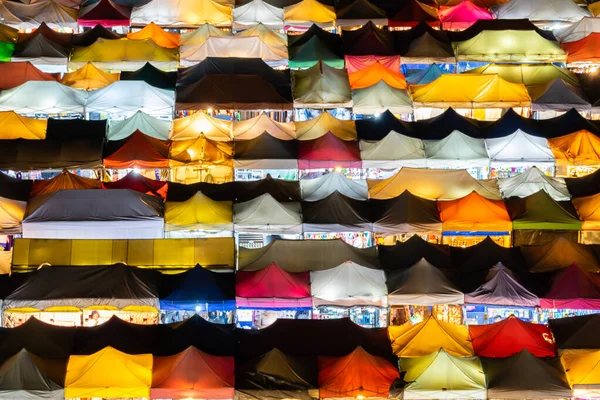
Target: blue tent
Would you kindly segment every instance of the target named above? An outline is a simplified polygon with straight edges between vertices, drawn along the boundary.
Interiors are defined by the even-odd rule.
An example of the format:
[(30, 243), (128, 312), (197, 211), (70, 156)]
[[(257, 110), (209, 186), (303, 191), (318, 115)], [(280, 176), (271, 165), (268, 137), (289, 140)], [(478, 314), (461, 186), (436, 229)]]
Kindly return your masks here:
[(430, 83), (434, 81), (446, 72), (436, 64), (431, 64), (428, 68), (420, 70), (405, 77), (408, 84), (426, 84)]

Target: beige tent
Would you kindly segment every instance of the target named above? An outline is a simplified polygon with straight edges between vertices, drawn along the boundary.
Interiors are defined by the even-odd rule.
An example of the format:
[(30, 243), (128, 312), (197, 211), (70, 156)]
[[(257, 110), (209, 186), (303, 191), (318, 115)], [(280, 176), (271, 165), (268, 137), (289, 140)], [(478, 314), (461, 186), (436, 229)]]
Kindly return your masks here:
[(272, 119), (266, 113), (261, 113), (261, 114), (251, 119), (239, 121), (234, 121), (232, 129), (234, 140), (250, 140), (256, 138), (265, 132), (274, 137), (281, 140), (290, 140), (296, 138), (296, 129), (293, 122), (278, 122)]
[(324, 112), (316, 118), (307, 121), (295, 122), (296, 135), (298, 140), (314, 140), (330, 132), (340, 139), (348, 141), (355, 140), (357, 139), (357, 132), (354, 120), (340, 120), (336, 118), (328, 112)]

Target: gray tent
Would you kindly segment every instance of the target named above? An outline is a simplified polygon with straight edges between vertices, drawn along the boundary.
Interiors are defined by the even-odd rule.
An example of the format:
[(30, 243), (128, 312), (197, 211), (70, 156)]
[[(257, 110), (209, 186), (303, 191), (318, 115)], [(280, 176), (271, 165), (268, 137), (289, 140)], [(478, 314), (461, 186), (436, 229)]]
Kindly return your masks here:
[(64, 381), (66, 373), (66, 368), (67, 360), (54, 359), (56, 360), (43, 359), (34, 355), (24, 349), (11, 357), (3, 361), (0, 367), (0, 399), (20, 399), (24, 400), (43, 399), (64, 399)]

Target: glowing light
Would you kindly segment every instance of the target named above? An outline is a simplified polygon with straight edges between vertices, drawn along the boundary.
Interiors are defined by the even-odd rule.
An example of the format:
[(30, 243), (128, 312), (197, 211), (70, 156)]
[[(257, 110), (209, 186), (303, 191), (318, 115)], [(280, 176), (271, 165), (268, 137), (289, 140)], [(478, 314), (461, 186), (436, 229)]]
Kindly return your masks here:
[(374, 114), (375, 118), (377, 118), (382, 114), (378, 113), (376, 113)]
[(357, 395), (356, 398), (360, 400), (364, 400), (365, 398), (365, 396), (363, 395)]
[(140, 169), (138, 168), (134, 168), (133, 171), (134, 173), (139, 174), (140, 173)]
[(195, 307), (195, 311), (198, 312), (202, 311), (201, 310), (201, 308), (199, 305)]
[(339, 166), (335, 168), (335, 172), (341, 173), (342, 171), (342, 167)]

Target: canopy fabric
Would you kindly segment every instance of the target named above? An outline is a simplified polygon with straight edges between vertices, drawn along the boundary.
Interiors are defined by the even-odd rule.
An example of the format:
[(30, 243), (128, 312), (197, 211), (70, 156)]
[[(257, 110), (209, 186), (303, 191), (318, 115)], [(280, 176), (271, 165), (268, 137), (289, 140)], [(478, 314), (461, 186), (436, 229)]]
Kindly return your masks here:
[(428, 306), (442, 304), (464, 304), (464, 295), (444, 276), (443, 272), (423, 258), (408, 269), (392, 271), (386, 271), (386, 275), (388, 294), (388, 301), (391, 306), (402, 305), (424, 305)]
[(407, 90), (397, 89), (389, 85), (382, 80), (373, 86), (367, 88), (354, 90), (352, 91), (353, 107), (353, 113), (366, 115), (379, 114), (387, 110), (393, 113), (400, 114), (408, 114), (413, 111), (411, 99)]
[(338, 192), (335, 192), (321, 200), (311, 202), (307, 201), (302, 201), (303, 232), (357, 232), (372, 231), (372, 225), (369, 219), (369, 212), (367, 202), (353, 199), (345, 196)]
[(580, 7), (571, 1), (565, 0), (533, 1), (518, 0), (492, 7), (492, 12), (497, 19), (528, 19), (532, 21), (555, 22), (559, 21), (570, 22), (576, 22), (585, 17), (591, 16), (590, 12), (585, 8)]
[(512, 223), (504, 202), (501, 200), (489, 200), (474, 192), (460, 199), (447, 201), (438, 201), (437, 205), (440, 212), (440, 218), (442, 222), (442, 228), (444, 232), (503, 232), (507, 235), (512, 229)]
[(232, 231), (233, 225), (232, 203), (227, 201), (217, 202), (199, 192), (188, 200), (183, 202), (167, 202), (165, 209), (165, 222), (167, 231), (182, 230), (209, 230)]
[(209, 139), (217, 141), (227, 141), (231, 140), (231, 123), (227, 121), (216, 118), (209, 115), (204, 112), (197, 112), (182, 118), (177, 118), (173, 120), (173, 126), (170, 138), (173, 140), (186, 140), (195, 139), (202, 135)]
[(553, 33), (562, 44), (578, 41), (585, 38), (591, 34), (600, 32), (600, 22), (596, 18), (587, 16), (578, 21), (557, 29), (553, 30)]
[(133, 171), (128, 173), (125, 177), (113, 182), (102, 182), (102, 187), (105, 189), (129, 189), (150, 195), (160, 197), (164, 199), (166, 198), (169, 185), (169, 182), (153, 180), (145, 177)]
[(79, 26), (93, 27), (99, 24), (100, 25), (105, 27), (130, 26), (130, 19), (131, 9), (116, 3), (110, 0), (101, 0), (95, 3), (83, 6), (79, 11), (79, 16), (77, 22)]
[(581, 197), (573, 198), (572, 202), (582, 223), (582, 230), (600, 230), (600, 193), (595, 195), (586, 197)]
[(146, 4), (133, 8), (131, 16), (131, 24), (137, 26), (144, 26), (153, 22), (160, 26), (167, 27), (189, 27), (196, 27), (206, 23), (220, 27), (226, 27), (231, 26), (232, 20), (232, 7), (224, 2), (220, 2), (213, 0), (153, 0)]
[(43, 72), (37, 68), (30, 62), (25, 61), (27, 62), (14, 62), (0, 63), (0, 90), (12, 89), (21, 85), (29, 81), (55, 81), (58, 79), (54, 76)]
[(450, 107), (461, 108), (494, 108), (527, 107), (532, 103), (524, 85), (508, 82), (497, 76), (493, 75), (458, 74), (444, 74), (430, 84), (410, 86), (414, 106), (446, 108)]
[(569, 201), (571, 197), (563, 178), (554, 178), (546, 175), (536, 167), (533, 167), (528, 169), (520, 174), (510, 178), (506, 178), (498, 179), (498, 184), (503, 198), (517, 197), (524, 198), (533, 195), (539, 191), (543, 191), (548, 194), (556, 201)]
[(5, 398), (38, 399), (55, 399), (64, 398), (64, 392), (63, 390), (66, 371), (66, 360), (53, 360), (39, 357), (31, 353), (27, 349), (22, 349), (17, 353), (8, 358), (3, 360), (0, 366), (0, 378), (2, 381), (2, 389), (0, 395)]
[(574, 208), (570, 202), (558, 202), (548, 195), (543, 189), (531, 195), (523, 198), (516, 197), (512, 197), (506, 200), (506, 206), (513, 222), (513, 230), (523, 229), (560, 230), (581, 230), (581, 223)]
[(532, 99), (532, 110), (537, 111), (563, 111), (573, 109), (581, 111), (590, 110), (592, 106), (585, 97), (583, 92), (578, 86), (572, 85), (558, 78), (551, 81), (540, 85), (532, 86), (528, 88), (529, 93)]
[(29, 180), (15, 178), (4, 173), (0, 172), (0, 196), (8, 199), (17, 200), (26, 202), (29, 200), (31, 188), (33, 181)]
[(336, 20), (336, 26), (348, 26), (352, 27), (358, 25), (363, 25), (368, 22), (371, 22), (378, 25), (388, 25), (388, 19), (385, 11), (381, 8), (367, 0), (358, 0), (343, 6), (339, 4), (336, 10), (337, 17)]
[(110, 142), (107, 146), (103, 160), (105, 168), (139, 168), (144, 169), (169, 168), (168, 152), (169, 154), (169, 142), (157, 139), (144, 135), (141, 131), (136, 131), (131, 135), (122, 140)]
[[(330, 67), (321, 60), (314, 66), (304, 70), (298, 70), (292, 71), (292, 88), (294, 99), (294, 107), (299, 108), (331, 108), (348, 107), (352, 106), (352, 101), (350, 87), (348, 79), (348, 72), (344, 69), (337, 69)], [(303, 0), (303, 2), (310, 1), (317, 3), (317, 0)]]
[(505, 247), (497, 243), (490, 237), (486, 237), (484, 240), (472, 246), (466, 247), (449, 247), (452, 258), (453, 267), (458, 269), (456, 279), (460, 282), (461, 288), (466, 288), (467, 291), (475, 290), (479, 285), (491, 279), (501, 270), (505, 272), (513, 278), (517, 279), (517, 276), (513, 274), (513, 271), (523, 271), (527, 265), (519, 246), (513, 247)]
[(515, 83), (521, 83), (528, 87), (547, 83), (555, 79), (559, 78), (568, 83), (574, 85), (579, 85), (578, 77), (572, 72), (566, 69), (558, 67), (553, 64), (516, 64), (492, 63), (484, 66), (469, 70), (468, 72), (474, 74), (485, 74), (492, 75), (496, 74), (505, 80)]
[(317, 139), (329, 133), (334, 135), (341, 140), (349, 141), (356, 140), (357, 136), (355, 124), (355, 121), (351, 120), (341, 120), (334, 117), (331, 113), (324, 111), (318, 117), (304, 121), (298, 121), (294, 122), (297, 140), (312, 140)]
[(281, 140), (274, 137), (265, 131), (263, 134), (253, 139), (234, 142), (234, 149), (235, 159), (234, 164), (235, 168), (254, 169), (297, 169), (298, 165), (297, 161), (298, 155), (298, 149), (297, 142), (292, 140)]
[(422, 140), (403, 135), (397, 132), (392, 130), (382, 140), (376, 141), (360, 140), (359, 145), (364, 168), (400, 168), (404, 167), (423, 168), (426, 166), (424, 146)]
[(340, 306), (344, 307), (363, 306), (374, 306), (383, 307), (387, 305), (387, 288), (385, 283), (386, 277), (383, 270), (375, 269), (364, 267), (353, 262), (348, 261), (338, 266), (330, 269), (319, 271), (314, 271), (310, 273), (310, 278), (311, 284), (310, 288), (314, 306)]
[[(361, 119), (356, 121), (357, 133), (359, 139), (364, 140), (377, 141), (381, 140), (392, 131), (412, 137), (418, 136), (412, 134), (411, 125), (398, 119), (394, 114), (388, 111), (385, 111), (376, 118)], [(421, 136), (417, 138), (422, 140)]]
[(565, 178), (565, 181), (570, 194), (575, 198), (580, 197), (590, 196), (599, 193), (597, 183), (600, 176), (600, 171), (597, 171), (583, 177), (571, 178)]
[(46, 139), (47, 121), (38, 119), (24, 117), (12, 111), (7, 112), (0, 112), (0, 140), (29, 139), (27, 140)]
[(116, 74), (110, 74), (99, 69), (91, 63), (87, 63), (82, 67), (72, 72), (65, 74), (61, 80), (61, 83), (72, 88), (83, 90), (94, 90), (103, 88), (119, 80), (119, 76)]
[(587, 397), (597, 395), (600, 377), (598, 368), (599, 364), (600, 351), (593, 349), (567, 349), (560, 351), (560, 359), (567, 376), (567, 380), (575, 395), (583, 397)]
[(366, 56), (370, 55), (387, 56), (392, 56), (397, 55), (394, 46), (394, 37), (392, 33), (378, 27), (370, 21), (357, 30), (348, 30), (342, 31), (342, 38), (344, 46), (344, 52), (346, 56)]
[(233, 155), (233, 146), (231, 142), (223, 142), (213, 141), (201, 135), (195, 139), (172, 141), (169, 150), (169, 156), (172, 165), (221, 165), (231, 167)]
[(336, 192), (338, 192), (349, 198), (357, 200), (366, 200), (368, 197), (368, 191), (366, 181), (362, 180), (352, 180), (346, 177), (342, 174), (338, 172), (332, 172), (318, 178), (301, 180), (300, 185), (302, 200), (307, 201), (316, 201), (321, 200)]
[(576, 65), (579, 63), (583, 64), (596, 63), (600, 62), (600, 54), (597, 52), (596, 47), (600, 42), (600, 33), (591, 33), (590, 35), (582, 39), (572, 42), (560, 44), (563, 50), (564, 50), (567, 56), (567, 61), (568, 65)]
[(264, 268), (256, 271), (238, 271), (236, 274), (236, 301), (237, 307), (270, 308), (311, 308), (312, 304), (309, 272), (288, 272), (282, 269), (277, 264), (273, 263)]
[(433, 316), (429, 316), (426, 320), (417, 324), (413, 325), (409, 322), (399, 326), (392, 326), (388, 327), (388, 333), (394, 354), (399, 357), (420, 357), (428, 355), (441, 349), (445, 351), (449, 354), (456, 357), (470, 357), (474, 356), (474, 351), (470, 341), (467, 326), (455, 324), (437, 320)]
[(575, 264), (584, 269), (591, 272), (600, 272), (600, 265), (594, 255), (594, 250), (589, 246), (569, 241), (565, 238), (559, 237), (543, 245), (535, 246), (521, 246), (521, 251), (531, 272), (545, 272), (565, 269)]
[(119, 34), (110, 29), (106, 28), (101, 25), (96, 25), (92, 28), (82, 33), (78, 33), (73, 35), (71, 41), (71, 46), (88, 46), (94, 43), (98, 38), (111, 39), (116, 39), (123, 38), (124, 35)]
[(284, 17), (283, 9), (274, 6), (263, 0), (254, 0), (243, 5), (235, 7), (232, 12), (233, 22), (233, 29), (244, 29), (258, 24), (262, 24), (271, 29), (283, 29), (284, 25), (283, 21)]
[(476, 355), (481, 357), (500, 358), (510, 357), (524, 350), (526, 350), (536, 357), (556, 357), (556, 350), (551, 332), (547, 326), (542, 324), (536, 324), (523, 321), (511, 314), (509, 317), (499, 322), (487, 325), (469, 325), (469, 332)]
[(449, 136), (452, 132), (457, 131), (473, 138), (479, 138), (484, 135), (483, 130), (489, 123), (465, 117), (461, 115), (452, 108), (447, 108), (441, 114), (429, 119), (415, 121), (411, 124), (400, 124), (409, 136), (417, 137), (428, 140), (441, 140)]
[(71, 173), (67, 170), (63, 170), (60, 174), (49, 180), (37, 180), (33, 182), (30, 193), (30, 198), (54, 193), (60, 190), (89, 189), (100, 189), (102, 185), (99, 180), (82, 177)]
[(152, 63), (147, 62), (140, 69), (133, 71), (122, 71), (120, 75), (120, 80), (125, 81), (142, 81), (156, 88), (174, 90), (176, 82), (177, 74), (175, 71), (169, 72), (162, 71), (151, 64)]
[(355, 73), (372, 65), (378, 63), (384, 66), (391, 71), (400, 71), (400, 56), (398, 55), (383, 56), (377, 55), (357, 55), (353, 56), (349, 55), (345, 55), (344, 58), (346, 68), (349, 74)]
[(530, 135), (519, 129), (514, 132), (504, 137), (484, 139), (485, 146), (493, 167), (513, 167), (519, 165), (545, 165), (552, 166), (556, 160), (550, 149), (548, 140), (546, 138)]
[(136, 112), (141, 110), (150, 115), (155, 115), (172, 116), (175, 102), (175, 94), (170, 90), (156, 88), (142, 81), (117, 81), (106, 87), (92, 92), (90, 92), (86, 106), (86, 112), (102, 112), (114, 114), (124, 114), (128, 116), (132, 115)]
[(301, 207), (299, 203), (293, 202), (280, 203), (269, 194), (266, 193), (254, 199), (240, 203), (233, 204), (233, 220), (235, 230), (239, 232), (257, 232), (273, 234), (274, 233), (302, 233), (302, 224)]
[(485, 377), (479, 359), (474, 357), (465, 358), (452, 356), (442, 349), (423, 357), (410, 358), (401, 358), (399, 364), (401, 373), (406, 373), (403, 377), (408, 384), (404, 387), (403, 399), (419, 399), (432, 397), (450, 399), (481, 398), (486, 396), (486, 386)]
[(209, 23), (205, 23), (201, 25), (201, 26), (194, 30), (186, 33), (181, 34), (180, 41), (180, 45), (192, 45), (204, 43), (209, 37), (213, 37), (230, 36), (232, 32), (228, 32), (213, 25)]
[(466, 0), (452, 6), (441, 6), (437, 12), (440, 21), (443, 29), (452, 30), (461, 30), (469, 27), (478, 20), (489, 20), (494, 18), (488, 9), (480, 7), (468, 0)]
[(6, 235), (6, 234), (21, 233), (21, 223), (24, 217), (27, 205), (25, 201), (16, 200), (0, 197), (0, 233)]
[(268, 46), (275, 51), (284, 53), (287, 59), (287, 36), (274, 31), (270, 29), (266, 26), (262, 24), (258, 24), (250, 28), (236, 33), (234, 37), (258, 37)]
[(360, 154), (357, 142), (341, 140), (330, 132), (316, 139), (312, 140), (300, 141), (298, 151), (298, 168), (303, 169), (336, 168), (338, 167), (347, 168), (361, 168), (362, 164), (360, 158)]
[(127, 119), (119, 120), (109, 119), (107, 125), (107, 132), (106, 136), (108, 141), (113, 141), (125, 139), (133, 134), (137, 131), (141, 132), (145, 135), (157, 139), (164, 140), (168, 140), (171, 129), (171, 122), (153, 117), (142, 111), (138, 111)]
[(232, 131), (234, 140), (250, 140), (258, 137), (265, 132), (277, 139), (284, 140), (296, 139), (296, 128), (293, 122), (279, 122), (272, 119), (265, 113), (262, 113), (254, 118), (239, 121), (235, 120), (232, 125)]
[(374, 232), (389, 233), (391, 234), (403, 232), (411, 233), (418, 232), (442, 232), (442, 227), (436, 202), (420, 198), (405, 190), (400, 196), (386, 200), (371, 200), (370, 205), (372, 213), (373, 229)]
[(432, 64), (427, 68), (411, 74), (407, 75), (406, 78), (408, 84), (417, 85), (430, 83), (434, 81), (446, 72), (437, 65), (439, 64)]
[[(44, 28), (40, 27), (30, 34), (22, 36), (15, 46), (10, 61), (29, 61), (42, 70), (48, 72), (66, 72), (66, 64), (71, 51), (68, 41), (70, 39), (70, 35), (55, 33), (44, 25)], [(3, 49), (3, 53), (10, 52), (11, 48), (5, 45)]]
[(307, 31), (300, 35), (289, 35), (287, 39), (288, 43), (289, 61), (290, 68), (308, 68), (314, 66), (318, 61), (322, 61), (328, 65), (335, 68), (344, 68), (344, 55), (341, 36), (328, 32), (318, 27), (318, 25), (312, 25)]
[(588, 315), (578, 316), (569, 318), (551, 319), (548, 322), (556, 341), (557, 346), (560, 352), (566, 349), (593, 349), (598, 347), (598, 337), (595, 333), (597, 330), (600, 319), (599, 315), (593, 314)]
[(218, 357), (207, 354), (191, 346), (182, 352), (171, 356), (153, 358), (152, 373), (152, 383), (150, 394), (151, 398), (169, 398), (173, 399), (194, 398), (229, 399), (234, 398), (234, 357)]
[(153, 360), (151, 354), (128, 355), (111, 347), (107, 347), (92, 355), (71, 355), (68, 362), (65, 383), (65, 397), (69, 398), (92, 397), (150, 397), (150, 388), (152, 381), (152, 368)]
[(586, 130), (580, 130), (567, 135), (549, 139), (548, 143), (556, 160), (557, 165), (562, 166), (573, 166), (600, 165), (600, 138)]
[(593, 272), (588, 272), (576, 264), (572, 264), (571, 266), (559, 272), (554, 276), (551, 287), (548, 293), (540, 299), (540, 304), (542, 308), (562, 309), (574, 309), (595, 310), (600, 309), (600, 274)]
[(47, 114), (70, 113), (83, 113), (87, 97), (86, 93), (63, 85), (54, 81), (30, 81), (12, 89), (2, 91), (0, 95), (0, 111), (13, 111), (20, 114), (32, 114), (43, 113)]
[(532, 398), (557, 399), (568, 399), (571, 395), (571, 390), (567, 382), (567, 378), (558, 358), (540, 358), (536, 357), (526, 350), (506, 358), (481, 358), (483, 369), (487, 382), (488, 398), (520, 399), (525, 397)]
[(390, 70), (378, 62), (376, 62), (361, 70), (349, 74), (349, 80), (351, 89), (358, 89), (367, 88), (375, 85), (382, 80), (389, 86), (398, 89), (407, 89), (406, 79), (402, 73)]
[[(59, 29), (69, 28), (73, 30), (77, 30), (77, 9), (73, 8), (54, 0), (45, 0), (32, 3), (8, 2), (3, 2), (2, 7), (5, 11), (9, 13), (9, 20), (5, 21), (11, 27), (24, 30), (37, 28), (41, 24), (46, 24), (52, 29), (61, 30)], [(10, 21), (14, 17), (18, 21)]]
[(473, 292), (465, 294), (465, 304), (479, 304), (505, 306), (528, 307), (538, 307), (540, 303), (539, 298), (524, 287), (514, 278), (507, 268), (499, 263), (490, 270), (493, 275), (493, 277), (487, 281)]
[(336, 18), (336, 14), (333, 7), (324, 5), (316, 0), (303, 0), (298, 3), (284, 8), (284, 22), (286, 26), (309, 26), (314, 23), (322, 27), (328, 27), (334, 25)]
[(489, 157), (485, 147), (483, 139), (473, 138), (460, 132), (455, 130), (446, 137), (440, 140), (424, 140), (423, 142), (425, 155), (428, 167), (433, 168), (470, 168), (478, 166), (485, 166), (489, 165)]
[(433, 170), (406, 168), (402, 168), (397, 174), (385, 180), (371, 180), (367, 181), (369, 188), (369, 198), (376, 199), (388, 199), (396, 197), (406, 190), (419, 197), (432, 200), (454, 200), (465, 196), (474, 191), (489, 200), (501, 200), (501, 195), (494, 181), (477, 181), (465, 170)]
[(173, 48), (178, 49), (180, 46), (180, 35), (176, 33), (168, 32), (153, 22), (151, 22), (142, 29), (136, 32), (130, 32), (126, 35), (128, 39), (137, 40), (143, 40), (150, 39), (159, 46), (163, 48)]

